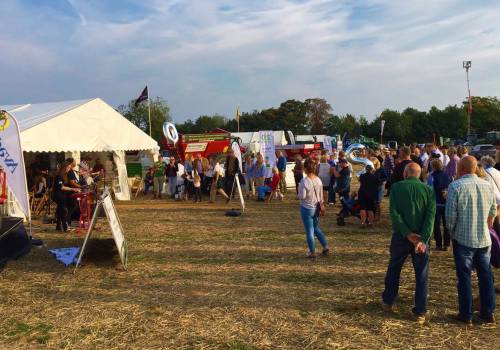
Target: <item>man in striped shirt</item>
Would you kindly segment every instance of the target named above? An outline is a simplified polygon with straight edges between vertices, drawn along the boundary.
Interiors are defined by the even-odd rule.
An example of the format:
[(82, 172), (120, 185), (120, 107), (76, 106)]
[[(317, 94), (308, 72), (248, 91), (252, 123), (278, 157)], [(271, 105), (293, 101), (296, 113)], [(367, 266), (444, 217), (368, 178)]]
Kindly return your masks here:
[(458, 285), (459, 313), (453, 317), (455, 320), (470, 324), (473, 318), (471, 272), (475, 268), (479, 281), (481, 308), (478, 318), (483, 322), (494, 323), (495, 299), (492, 270), (490, 265), (491, 247), (491, 239), (489, 231), (496, 215), (496, 207), (493, 188), (488, 182), (476, 177), (477, 161), (473, 156), (466, 156), (459, 161), (458, 168), (458, 175), (459, 179), (451, 183), (448, 190), (445, 214), (447, 225), (453, 240), (453, 249)]

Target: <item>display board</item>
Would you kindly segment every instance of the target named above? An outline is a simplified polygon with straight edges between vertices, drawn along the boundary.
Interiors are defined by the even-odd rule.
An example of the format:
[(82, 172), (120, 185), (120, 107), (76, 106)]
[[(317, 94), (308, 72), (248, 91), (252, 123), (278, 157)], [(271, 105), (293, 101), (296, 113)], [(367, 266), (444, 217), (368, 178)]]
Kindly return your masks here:
[(112, 232), (113, 237), (119, 253), (122, 263), (126, 268), (127, 262), (127, 247), (125, 238), (121, 224), (114, 205), (112, 201), (110, 196), (107, 196), (103, 199), (102, 204)]
[(127, 243), (122, 226), (109, 192), (106, 190), (102, 197), (97, 203), (93, 216), (86, 235), (77, 260), (75, 268), (75, 272), (81, 262), (88, 241), (91, 237), (93, 229), (97, 219), (97, 214), (102, 207), (104, 211), (111, 230), (112, 235), (114, 240), (122, 263), (125, 269), (127, 269), (128, 257), (128, 252)]
[[(243, 211), (245, 210), (245, 203), (244, 198), (239, 179), (239, 175), (236, 175), (233, 184), (230, 198), (232, 198), (232, 193), (233, 193), (235, 189), (235, 184), (236, 186), (236, 190), (238, 194), (241, 206)], [(239, 166), (239, 174), (243, 171), (243, 167), (241, 151), (238, 142), (234, 142), (230, 145), (233, 151), (235, 156), (238, 160)]]

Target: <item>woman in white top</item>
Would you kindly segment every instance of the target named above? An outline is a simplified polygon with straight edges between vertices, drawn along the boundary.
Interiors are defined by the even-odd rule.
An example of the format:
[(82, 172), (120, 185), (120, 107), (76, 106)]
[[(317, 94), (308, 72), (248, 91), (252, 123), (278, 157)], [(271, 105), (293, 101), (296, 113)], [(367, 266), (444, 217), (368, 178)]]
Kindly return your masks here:
[(318, 167), (318, 176), (320, 179), (322, 183), (323, 189), (322, 188), (323, 194), (323, 198), (328, 198), (328, 191), (330, 183), (331, 173), (331, 167), (329, 163), (326, 155), (322, 155), (321, 158), (320, 163)]
[(319, 219), (317, 211), (318, 203), (323, 203), (323, 185), (321, 179), (315, 175), (315, 162), (309, 158), (304, 162), (304, 169), (306, 176), (301, 181), (299, 185), (298, 194), (300, 201), (300, 211), (306, 234), (306, 238), (309, 251), (307, 255), (308, 258), (316, 258), (315, 247), (315, 241), (314, 236), (316, 236), (320, 242), (323, 248), (322, 254), (326, 256), (329, 252), (328, 244), (324, 235), (319, 227)]

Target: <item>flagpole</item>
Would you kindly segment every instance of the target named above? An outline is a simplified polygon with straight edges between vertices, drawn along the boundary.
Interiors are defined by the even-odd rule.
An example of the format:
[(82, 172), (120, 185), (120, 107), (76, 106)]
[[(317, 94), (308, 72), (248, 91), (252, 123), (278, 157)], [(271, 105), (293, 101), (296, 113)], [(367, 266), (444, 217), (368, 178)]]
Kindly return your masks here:
[(239, 107), (238, 105), (236, 113), (237, 121), (237, 131), (239, 134), (240, 130), (240, 112)]
[(146, 85), (147, 86), (148, 102), (148, 108), (149, 124), (149, 133), (150, 137), (152, 137), (152, 133), (151, 118), (150, 100), (149, 91), (149, 87), (150, 86)]

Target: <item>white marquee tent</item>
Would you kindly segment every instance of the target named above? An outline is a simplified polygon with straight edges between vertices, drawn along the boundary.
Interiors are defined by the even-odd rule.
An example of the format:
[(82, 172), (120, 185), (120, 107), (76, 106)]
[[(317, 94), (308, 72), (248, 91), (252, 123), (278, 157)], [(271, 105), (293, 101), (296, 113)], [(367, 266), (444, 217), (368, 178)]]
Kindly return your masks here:
[(47, 103), (1, 106), (18, 120), (21, 131), (21, 144), (24, 152), (63, 152), (79, 161), (81, 152), (112, 152), (118, 173), (120, 192), (116, 197), (121, 200), (129, 200), (130, 196), (125, 159), (125, 151), (146, 151), (153, 157), (159, 150), (158, 143), (125, 118), (112, 107), (99, 98), (93, 99)]

